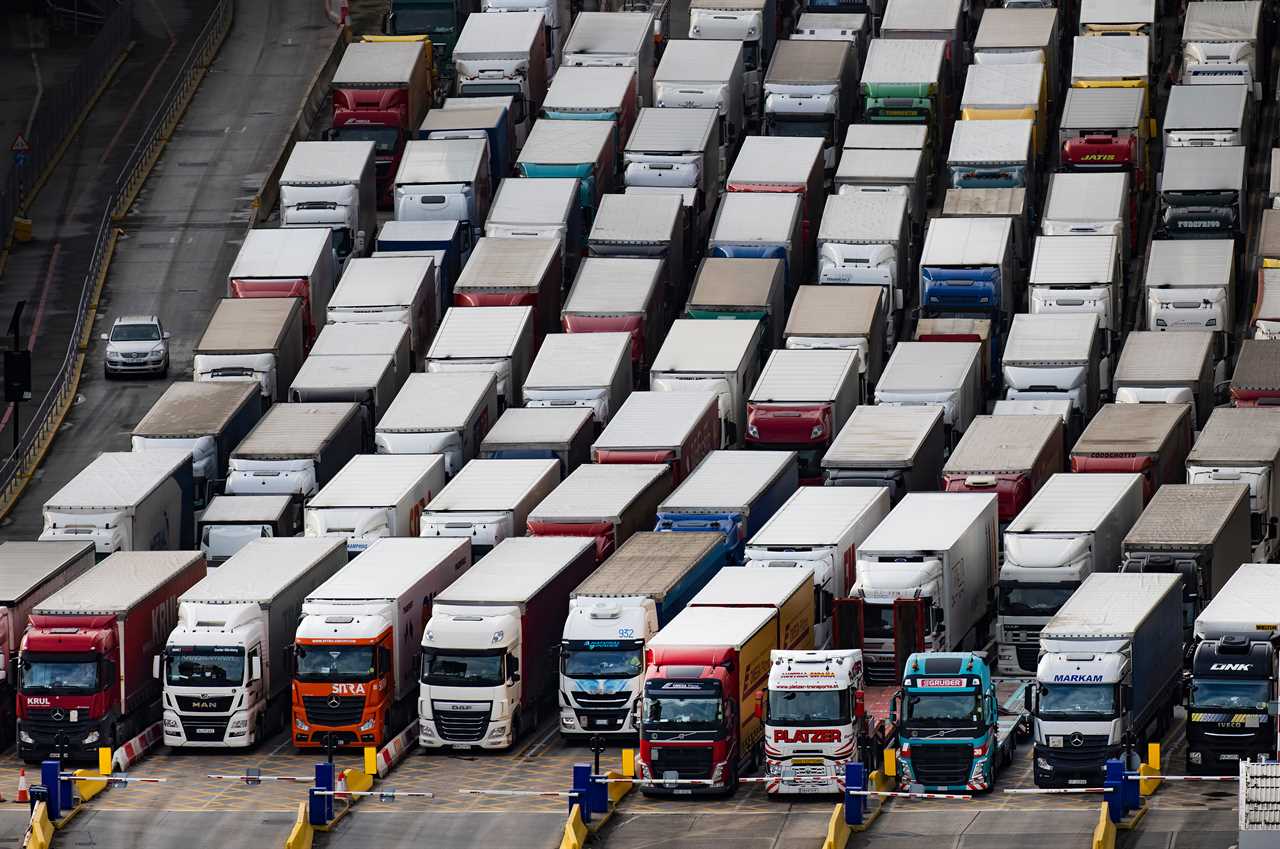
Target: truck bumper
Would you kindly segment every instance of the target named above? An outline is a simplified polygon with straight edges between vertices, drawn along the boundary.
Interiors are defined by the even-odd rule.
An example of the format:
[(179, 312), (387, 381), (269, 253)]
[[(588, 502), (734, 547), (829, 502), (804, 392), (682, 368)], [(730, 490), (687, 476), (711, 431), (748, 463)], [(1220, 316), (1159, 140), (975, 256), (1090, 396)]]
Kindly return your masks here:
[(173, 747), (196, 748), (246, 748), (257, 742), (252, 735), (254, 716), (252, 712), (242, 711), (230, 715), (182, 714), (167, 709), (163, 716), (164, 745)]
[(434, 721), (430, 719), (419, 718), (419, 744), (423, 749), (486, 750), (504, 750), (511, 747), (515, 741), (514, 733), (509, 719), (489, 723), (484, 738), (474, 741), (457, 741), (444, 738), (439, 732)]
[(29, 764), (52, 758), (64, 758), (69, 761), (97, 763), (99, 746), (113, 745), (108, 738), (109, 720), (105, 719), (95, 722), (68, 724), (65, 730), (51, 731), (20, 720), (17, 723), (17, 756)]
[(1037, 745), (1034, 751), (1034, 759), (1033, 776), (1036, 786), (1042, 788), (1101, 787), (1105, 778), (1104, 764), (1107, 759), (1122, 756), (1121, 747), (1117, 746), (1096, 759), (1082, 760), (1066, 760), (1055, 757), (1050, 750)]
[(605, 711), (595, 710), (590, 712), (563, 705), (560, 709), (560, 735), (569, 738), (599, 736), (605, 738), (615, 738), (636, 737), (637, 731), (632, 724), (632, 714), (630, 710)]
[(765, 765), (765, 791), (771, 795), (813, 795), (842, 793), (844, 790), (843, 763), (824, 762), (820, 765), (807, 765), (793, 766), (790, 761), (768, 760)]

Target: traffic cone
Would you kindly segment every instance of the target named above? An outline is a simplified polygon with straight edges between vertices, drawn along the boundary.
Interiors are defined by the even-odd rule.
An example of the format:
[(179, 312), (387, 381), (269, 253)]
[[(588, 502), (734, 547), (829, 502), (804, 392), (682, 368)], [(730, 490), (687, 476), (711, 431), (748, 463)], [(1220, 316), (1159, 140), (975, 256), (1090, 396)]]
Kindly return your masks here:
[(25, 774), (25, 767), (20, 768), (15, 802), (27, 804), (30, 802), (28, 779)]
[(337, 775), (337, 780), (335, 788), (335, 798), (341, 798), (346, 799), (350, 797), (347, 794), (346, 769), (341, 769)]

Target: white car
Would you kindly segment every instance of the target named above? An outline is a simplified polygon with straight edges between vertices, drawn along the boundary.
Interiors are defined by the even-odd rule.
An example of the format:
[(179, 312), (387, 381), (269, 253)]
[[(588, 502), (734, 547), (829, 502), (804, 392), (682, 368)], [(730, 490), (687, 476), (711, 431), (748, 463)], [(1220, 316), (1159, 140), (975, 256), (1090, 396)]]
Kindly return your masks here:
[(157, 316), (121, 316), (114, 321), (110, 333), (101, 333), (100, 338), (108, 343), (104, 368), (105, 377), (110, 378), (117, 375), (142, 373), (149, 374), (167, 375), (169, 366), (169, 333), (163, 329)]

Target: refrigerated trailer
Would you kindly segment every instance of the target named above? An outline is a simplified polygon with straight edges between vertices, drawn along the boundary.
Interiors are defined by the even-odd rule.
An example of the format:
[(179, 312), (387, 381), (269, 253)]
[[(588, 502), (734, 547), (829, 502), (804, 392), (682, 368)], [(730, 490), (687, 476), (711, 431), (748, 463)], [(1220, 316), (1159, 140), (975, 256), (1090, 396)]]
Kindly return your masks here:
[(1012, 218), (936, 218), (930, 222), (919, 261), (920, 275), (919, 304), (928, 315), (951, 314), (989, 316), (998, 328), (1014, 310), (1013, 293), (1016, 284), (1012, 237)]
[(1231, 404), (1236, 407), (1265, 407), (1280, 404), (1280, 339), (1262, 339), (1258, 340), (1244, 340), (1240, 346), (1230, 384)]
[(1011, 237), (1015, 261), (1021, 269), (1029, 266), (1033, 240), (1032, 211), (1028, 206), (1027, 189), (1020, 187), (1007, 188), (948, 188), (943, 198), (942, 218), (1009, 218), (1012, 225)]
[(248, 381), (258, 384), (264, 402), (286, 401), (288, 390), (305, 357), (306, 340), (300, 298), (284, 297), (259, 300), (230, 298), (219, 301), (205, 329), (193, 349), (193, 380), (197, 382)]
[(667, 43), (654, 74), (654, 105), (663, 108), (699, 108), (716, 110), (718, 117), (717, 134), (720, 146), (718, 172), (725, 175), (746, 130), (744, 110), (744, 47), (740, 42), (726, 41), (672, 40)]
[(1038, 186), (1035, 149), (1034, 122), (1029, 119), (973, 119), (956, 122), (945, 162), (945, 184), (950, 188), (1026, 188), (1034, 194)]
[(331, 323), (369, 323), (396, 322), (409, 326), (410, 343), (414, 364), (421, 368), (437, 326), (434, 261), (428, 256), (399, 256), (356, 259), (350, 261), (328, 305), (327, 321)]
[(896, 346), (884, 369), (875, 391), (876, 404), (891, 406), (941, 405), (951, 444), (955, 443), (978, 412), (983, 401), (979, 360), (981, 345), (970, 342), (903, 342)]
[[(1124, 278), (1121, 267), (1119, 240), (1113, 235), (1085, 236), (1039, 236), (1036, 240), (1028, 287), (1029, 313), (1034, 314), (1084, 313), (1096, 315), (1102, 337), (1100, 355), (1106, 358), (1112, 355), (1123, 327)], [(1100, 386), (1109, 387), (1109, 369), (1100, 378)]]
[(671, 467), (674, 483), (678, 484), (713, 450), (721, 445), (721, 420), (717, 393), (710, 391), (682, 392), (632, 392), (592, 446), (592, 461), (596, 463), (661, 463)]
[(459, 537), (470, 540), (473, 559), (478, 559), (509, 537), (523, 536), (526, 532), (526, 518), (530, 510), (552, 491), (561, 478), (560, 463), (552, 459), (476, 459), (471, 461), (428, 503), (421, 516), (420, 524), (422, 537)]
[(1171, 147), (1164, 151), (1163, 165), (1158, 184), (1158, 208), (1155, 233), (1160, 239), (1206, 239), (1227, 240), (1245, 237), (1248, 228), (1247, 193), (1247, 152), (1244, 146), (1218, 147)]
[(633, 378), (639, 382), (656, 354), (666, 327), (663, 319), (667, 305), (664, 298), (663, 281), (667, 265), (663, 260), (631, 257), (592, 257), (583, 259), (561, 312), (561, 325), (565, 333), (627, 333), (630, 337), (629, 357)]
[(938, 488), (946, 447), (944, 427), (944, 409), (941, 405), (889, 407), (876, 405), (863, 405), (854, 409), (844, 427), (838, 434), (822, 460), (827, 486), (886, 487), (893, 503), (897, 503), (909, 492), (934, 491)]
[(329, 481), (355, 455), (362, 452), (371, 441), (371, 431), (367, 430), (361, 406), (353, 402), (297, 403), (274, 405), (231, 454), (226, 492), (233, 495), (289, 495), (300, 501), (310, 497)]
[(1148, 502), (1162, 485), (1184, 481), (1184, 464), (1192, 443), (1191, 406), (1182, 404), (1111, 404), (1103, 405), (1072, 448), (1069, 459), (1071, 471), (1079, 473), (1109, 472), (1140, 473), (1144, 481), (1144, 500)]
[(1222, 483), (1242, 483), (1248, 485), (1250, 496), (1250, 534), (1253, 562), (1273, 562), (1280, 545), (1280, 487), (1276, 482), (1280, 469), (1280, 423), (1268, 415), (1271, 411), (1252, 408), (1216, 408), (1206, 422), (1187, 458), (1187, 482), (1194, 485)]
[(579, 12), (575, 18), (564, 43), (562, 67), (633, 67), (638, 77), (637, 93), (640, 106), (653, 105), (653, 78), (656, 65), (655, 52), (654, 15), (646, 12), (613, 11)]
[(547, 177), (539, 179), (509, 178), (502, 180), (485, 226), (484, 236), (492, 237), (558, 239), (561, 245), (562, 273), (566, 280), (575, 271), (585, 240), (584, 224), (579, 203), (580, 181), (573, 177)]
[(446, 479), (443, 456), (433, 454), (411, 454), (397, 455), (376, 454), (354, 456), (329, 482), (307, 501), (304, 516), (305, 535), (309, 537), (336, 538), (343, 541), (350, 556), (358, 555), (379, 539), (418, 536), (420, 514), (425, 505), (445, 486)]
[(803, 199), (799, 194), (727, 192), (721, 200), (708, 243), (707, 257), (745, 259), (777, 259), (782, 261), (787, 294), (792, 293), (796, 287), (806, 280), (803, 271), (808, 253), (804, 250)]
[(219, 495), (213, 499), (199, 517), (196, 526), (197, 546), (205, 557), (210, 568), (219, 566), (252, 540), (296, 536), (302, 533), (302, 505), (287, 495)]
[(1197, 430), (1203, 427), (1215, 405), (1213, 345), (1213, 333), (1192, 331), (1176, 334), (1136, 331), (1128, 334), (1112, 383), (1115, 403), (1164, 404), (1188, 404), (1192, 409), (1192, 429)]
[(409, 329), (406, 325), (390, 322), (380, 322), (367, 324), (343, 323), (326, 325), (318, 337), (309, 357), (336, 357), (367, 356), (391, 357), (395, 386), (398, 392), (413, 371)]
[(1057, 416), (1021, 416), (1007, 419), (993, 416), (977, 416), (942, 468), (942, 489), (946, 492), (996, 493), (998, 516), (1002, 526), (1013, 520), (1051, 476), (1064, 470), (1063, 422)]
[(380, 454), (438, 454), (444, 457), (445, 474), (451, 477), (477, 455), (481, 441), (498, 416), (497, 378), (489, 372), (460, 372), (456, 373), (418, 373), (411, 375), (374, 430), (375, 450)]
[(857, 76), (857, 55), (844, 40), (818, 41), (792, 39), (779, 42), (770, 61), (764, 81), (762, 129), (766, 136), (815, 137), (822, 140), (823, 169), (827, 179), (834, 175), (837, 157), (847, 128), (858, 107)]
[(394, 213), (397, 221), (456, 221), (463, 232), (462, 257), (464, 262), (480, 233), (493, 196), (495, 178), (489, 173), (490, 157), (487, 138), (454, 138), (450, 139), (421, 139), (409, 141), (394, 177)]
[(1189, 4), (1183, 22), (1181, 43), (1180, 82), (1191, 85), (1240, 85), (1246, 87), (1256, 101), (1261, 101), (1265, 85), (1263, 81), (1270, 66), (1269, 55), (1264, 44), (1260, 49), (1259, 32), (1264, 4), (1255, 0), (1237, 2), (1215, 3), (1203, 8)]
[(598, 426), (603, 427), (630, 393), (632, 385), (631, 351), (632, 339), (630, 333), (553, 334), (546, 339), (526, 377), (523, 392), (526, 408), (584, 408), (590, 411)]
[(1069, 88), (1066, 93), (1062, 115), (1059, 121), (1056, 160), (1060, 168), (1070, 171), (1123, 171), (1131, 174), (1134, 187), (1145, 192), (1153, 181), (1148, 174), (1149, 164), (1147, 160), (1148, 122), (1145, 113), (1145, 90), (1140, 88)]
[(1249, 146), (1253, 136), (1250, 120), (1252, 103), (1251, 93), (1246, 86), (1217, 86), (1173, 85), (1170, 90), (1162, 127), (1162, 143), (1165, 150), (1175, 147), (1226, 146)]
[(1223, 341), (1234, 334), (1235, 288), (1235, 244), (1232, 238), (1211, 239), (1154, 239), (1150, 244), (1144, 284), (1146, 289), (1145, 330), (1207, 330), (1219, 335)]
[(928, 200), (932, 171), (924, 150), (907, 148), (903, 149), (877, 149), (863, 151), (857, 155), (842, 157), (835, 173), (834, 186), (838, 194), (856, 193), (867, 190), (902, 193), (906, 198), (906, 208), (913, 240), (920, 239), (928, 214)]
[(496, 375), (499, 410), (521, 404), (521, 388), (533, 356), (533, 307), (449, 308), (427, 354), (426, 371), (430, 373), (486, 372)]
[(533, 179), (556, 178), (575, 178), (578, 182), (578, 213), (586, 223), (592, 220), (603, 194), (614, 189), (620, 151), (616, 150), (615, 136), (620, 131), (614, 122), (599, 120), (553, 120), (545, 117), (536, 123), (516, 161), (517, 176)]
[(527, 525), (530, 536), (578, 536), (591, 538), (595, 541), (597, 561), (602, 562), (621, 546), (634, 534), (651, 529), (656, 521), (657, 506), (672, 490), (670, 468), (660, 464), (599, 464), (587, 463), (578, 467), (528, 514)]
[(396, 395), (397, 387), (393, 359), (387, 355), (354, 355), (340, 358), (328, 357), (309, 357), (298, 372), (289, 390), (289, 401), (295, 403), (354, 402), (360, 405), (365, 434), (370, 434)]
[(977, 62), (967, 69), (964, 87), (960, 102), (960, 118), (964, 120), (1032, 120), (1031, 146), (1036, 159), (1044, 155), (1052, 117), (1048, 114), (1046, 68), (1043, 63), (1001, 63)]
[[(653, 190), (655, 194), (635, 194), (629, 189), (627, 194), (604, 196), (587, 239), (588, 257), (611, 258), (639, 258), (661, 263), (661, 288), (662, 312), (676, 311), (687, 295), (690, 267), (690, 253), (705, 237), (691, 236), (695, 231), (690, 219), (697, 213), (693, 206), (686, 209), (682, 197), (661, 193), (667, 190)], [(695, 232), (705, 233), (710, 221), (707, 217)], [(579, 269), (579, 276), (589, 260), (585, 259)], [(706, 197), (712, 199), (716, 196), (712, 190)]]
[(1047, 236), (1114, 235), (1125, 259), (1129, 259), (1137, 245), (1139, 197), (1132, 191), (1130, 175), (1124, 172), (1084, 172), (1062, 171), (1051, 174), (1048, 192), (1040, 224), (1040, 233)]
[[(678, 193), (689, 221), (687, 245), (701, 244), (708, 234), (721, 183), (719, 127), (714, 110), (700, 108), (645, 108), (640, 111), (636, 124), (624, 146), (622, 168), (624, 185), (630, 189), (640, 189)], [(599, 215), (593, 226), (591, 241), (596, 239), (595, 231), (602, 226)]]
[(1064, 400), (1070, 403), (1074, 422), (1078, 431), (1091, 419), (1099, 404), (1100, 335), (1098, 317), (1092, 314), (1019, 314), (1014, 316), (1002, 358), (1002, 368), (1006, 400)]
[[(227, 297), (237, 299), (265, 299), (298, 298), (301, 302), (302, 337), (304, 346), (309, 349), (324, 323), (328, 304), (336, 285), (339, 269), (335, 257), (336, 244), (330, 230), (318, 226), (290, 228), (282, 224), (280, 229), (249, 229), (227, 276)], [(367, 237), (372, 240), (374, 233), (370, 230)]]
[(553, 48), (548, 44), (543, 12), (539, 11), (468, 15), (452, 51), (457, 94), (466, 97), (514, 97), (510, 118), (515, 130), (517, 148), (522, 146), (543, 102), (547, 89), (548, 58)]
[(579, 408), (509, 408), (504, 411), (481, 443), (479, 456), (484, 459), (550, 459), (556, 461), (561, 479), (589, 460), (591, 443), (598, 429), (590, 410)]

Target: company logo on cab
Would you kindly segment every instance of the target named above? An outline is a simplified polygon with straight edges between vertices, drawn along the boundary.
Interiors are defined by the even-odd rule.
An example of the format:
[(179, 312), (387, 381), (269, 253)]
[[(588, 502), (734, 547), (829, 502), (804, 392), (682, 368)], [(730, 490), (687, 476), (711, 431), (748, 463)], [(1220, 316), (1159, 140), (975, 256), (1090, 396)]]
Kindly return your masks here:
[(840, 742), (841, 732), (837, 729), (797, 729), (793, 731), (786, 729), (775, 729), (773, 735), (774, 742), (781, 743), (800, 743), (813, 744), (836, 743)]
[(366, 686), (362, 683), (333, 683), (331, 693), (337, 695), (366, 695)]

